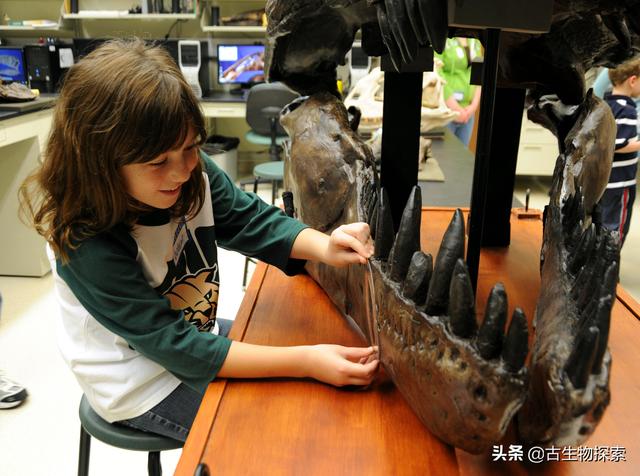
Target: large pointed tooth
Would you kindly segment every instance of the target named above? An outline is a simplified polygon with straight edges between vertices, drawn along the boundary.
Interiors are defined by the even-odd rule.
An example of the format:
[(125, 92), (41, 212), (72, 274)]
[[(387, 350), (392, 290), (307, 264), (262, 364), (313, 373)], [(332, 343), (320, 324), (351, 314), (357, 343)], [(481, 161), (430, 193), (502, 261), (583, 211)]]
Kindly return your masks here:
[(408, 21), (403, 0), (384, 0), (390, 29), (400, 52), (405, 63), (410, 63), (413, 59), (417, 50), (417, 43)]
[(474, 294), (466, 264), (462, 259), (457, 259), (450, 285), (448, 312), (451, 331), (456, 335), (463, 338), (471, 336), (477, 329), (475, 313), (475, 301)]
[(284, 210), (285, 214), (290, 217), (294, 217), (295, 212), (293, 194), (291, 191), (285, 191), (282, 195)]
[(597, 310), (594, 325), (598, 328), (599, 334), (597, 348), (595, 352), (594, 360), (591, 369), (591, 373), (598, 374), (601, 372), (603, 359), (607, 349), (611, 315), (611, 311), (613, 300), (613, 296), (607, 296), (600, 299)]
[(629, 30), (622, 15), (618, 13), (612, 13), (614, 14), (600, 16), (607, 27), (614, 35), (619, 42), (622, 49), (628, 51), (631, 47), (631, 38)]
[(565, 366), (565, 371), (568, 377), (576, 389), (581, 389), (585, 387), (592, 369), (598, 344), (599, 334), (598, 327), (592, 326), (583, 330), (576, 338), (575, 346)]
[(423, 45), (427, 45), (429, 43), (429, 39), (428, 35), (420, 18), (420, 13), (418, 5), (420, 2), (420, 0), (404, 0), (406, 11), (408, 15), (408, 18), (416, 38), (419, 44)]
[(507, 369), (512, 372), (518, 372), (524, 364), (528, 351), (528, 328), (526, 316), (521, 308), (516, 308), (513, 313), (503, 346), (502, 355), (503, 360)]
[(414, 301), (417, 306), (423, 305), (426, 299), (429, 282), (431, 278), (433, 265), (432, 260), (432, 256), (421, 251), (416, 251), (413, 255), (402, 290), (403, 296)]
[(593, 321), (594, 325), (598, 328), (599, 334), (598, 347), (595, 354), (593, 365), (591, 372), (595, 374), (600, 373), (603, 359), (607, 348), (610, 325), (611, 312), (618, 282), (618, 265), (615, 261), (610, 264), (605, 273), (601, 290), (601, 297), (599, 300), (595, 317)]
[(562, 221), (563, 229), (566, 233), (570, 233), (573, 229), (575, 225), (578, 221), (578, 208), (581, 201), (581, 195), (578, 189), (576, 189), (575, 193), (571, 196), (567, 198), (565, 203), (562, 209)]
[(377, 15), (378, 23), (383, 41), (387, 49), (391, 61), (396, 71), (399, 71), (402, 63), (402, 56), (389, 25), (389, 21), (383, 5), (380, 2), (377, 6)]
[(491, 359), (499, 356), (501, 352), (507, 313), (507, 297), (506, 292), (502, 283), (496, 283), (490, 293), (487, 303), (484, 319), (478, 333), (476, 345), (480, 355), (485, 359)]
[(370, 234), (373, 240), (374, 239), (375, 241), (378, 213), (378, 203), (376, 200), (376, 203), (371, 215), (369, 219)]
[(626, 12), (626, 20), (628, 27), (632, 30), (638, 35), (640, 35), (640, 3), (632, 6), (627, 7)]
[(422, 202), (421, 195), (421, 190), (419, 186), (414, 186), (410, 194), (403, 212), (394, 244), (389, 257), (390, 275), (391, 279), (399, 282), (403, 281), (406, 276), (413, 254), (420, 249), (420, 233), (421, 211)]
[(420, 0), (418, 3), (420, 14), (420, 18), (427, 33), (433, 49), (441, 54), (444, 50), (448, 33), (448, 0)]
[(456, 261), (464, 256), (464, 220), (461, 210), (457, 209), (444, 235), (437, 255), (432, 278), (430, 283), (425, 312), (430, 315), (438, 315), (446, 312), (448, 304), (449, 290), (451, 278), (455, 265)]
[(589, 257), (590, 257), (593, 250), (596, 239), (596, 233), (595, 226), (592, 222), (591, 226), (584, 231), (578, 245), (574, 250), (569, 265), (569, 270), (574, 276), (578, 271), (584, 265)]
[(373, 193), (373, 189), (371, 189), (370, 198), (367, 204), (367, 208), (366, 213), (367, 221), (370, 222), (375, 208), (377, 204), (378, 200), (377, 194)]
[(394, 230), (392, 214), (388, 196), (385, 189), (381, 187), (380, 192), (380, 196), (378, 210), (378, 216), (376, 224), (375, 241), (375, 245), (374, 258), (381, 260), (386, 261), (388, 257), (394, 241)]

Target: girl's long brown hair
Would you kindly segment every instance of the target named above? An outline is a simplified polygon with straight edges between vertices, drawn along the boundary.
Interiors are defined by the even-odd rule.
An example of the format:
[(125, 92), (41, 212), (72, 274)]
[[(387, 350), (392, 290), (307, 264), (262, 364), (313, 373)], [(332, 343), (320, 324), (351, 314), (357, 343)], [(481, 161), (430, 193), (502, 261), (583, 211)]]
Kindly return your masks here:
[[(76, 248), (82, 241), (121, 223), (131, 226), (145, 207), (127, 195), (119, 171), (123, 165), (148, 162), (166, 151), (182, 145), (192, 127), (201, 143), (206, 139), (204, 120), (196, 98), (170, 55), (160, 46), (148, 46), (140, 40), (109, 40), (70, 68), (54, 110), (52, 126), (41, 167), (22, 184), (20, 191), (22, 216), (49, 242), (57, 256), (66, 261), (69, 250)], [(204, 189), (201, 164), (197, 165), (187, 183), (183, 184), (180, 199), (170, 210), (172, 216), (193, 215), (199, 211), (204, 200)]]

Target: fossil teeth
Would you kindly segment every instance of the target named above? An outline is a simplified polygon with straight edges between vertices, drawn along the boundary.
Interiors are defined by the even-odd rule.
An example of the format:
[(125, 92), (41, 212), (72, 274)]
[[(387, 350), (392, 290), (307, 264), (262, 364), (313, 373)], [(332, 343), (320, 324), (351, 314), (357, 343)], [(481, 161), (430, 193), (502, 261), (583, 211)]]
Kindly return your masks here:
[(411, 261), (403, 287), (402, 292), (403, 296), (414, 301), (417, 306), (423, 305), (426, 299), (430, 279), (431, 279), (433, 264), (432, 256), (421, 251), (416, 251), (412, 256)]
[(390, 273), (391, 279), (399, 282), (403, 281), (406, 276), (413, 254), (420, 249), (420, 239), (421, 207), (422, 203), (420, 187), (414, 186), (410, 194), (404, 209), (392, 249), (389, 257)]
[(283, 192), (282, 196), (284, 207), (285, 214), (290, 217), (294, 217), (295, 212), (294, 205), (293, 193), (290, 191), (286, 191), (284, 192)]
[(367, 205), (366, 214), (367, 219), (370, 224), (371, 220), (376, 208), (378, 199), (377, 200), (377, 195), (374, 190), (373, 187), (370, 187), (368, 193), (369, 196)]
[(375, 240), (376, 234), (376, 230), (378, 214), (378, 201), (376, 200), (373, 210), (369, 219), (370, 233), (371, 237)]
[(562, 220), (563, 228), (568, 235), (584, 216), (584, 212), (582, 194), (578, 186), (576, 190), (573, 196), (569, 197), (566, 201), (562, 211)]
[(427, 32), (432, 48), (439, 53), (443, 52), (448, 34), (448, 15), (447, 0), (418, 0), (418, 6), (420, 13), (420, 18), (424, 27)]
[(598, 346), (595, 355), (591, 373), (599, 374), (602, 367), (602, 362), (607, 348), (610, 325), (611, 313), (616, 288), (618, 280), (618, 265), (615, 261), (610, 264), (605, 273), (602, 289), (602, 296), (599, 300), (594, 321), (594, 325), (598, 328), (599, 334)]
[(374, 258), (381, 260), (386, 261), (388, 257), (394, 241), (394, 233), (393, 220), (388, 196), (385, 189), (381, 187), (380, 192), (380, 197), (378, 209), (378, 216), (376, 224)]
[(593, 250), (596, 239), (596, 234), (595, 225), (592, 223), (589, 228), (583, 232), (578, 245), (573, 252), (569, 265), (569, 270), (574, 276), (578, 271), (584, 265), (589, 257), (590, 257)]
[(637, 5), (631, 6), (627, 9), (627, 13), (626, 20), (629, 26), (636, 34), (640, 35), (640, 5), (636, 4)]
[(516, 308), (513, 313), (512, 318), (506, 336), (502, 352), (502, 357), (507, 369), (512, 372), (518, 372), (524, 364), (528, 351), (528, 329), (526, 316), (521, 308)]
[(506, 292), (502, 283), (496, 283), (490, 293), (487, 303), (484, 319), (478, 333), (476, 342), (476, 346), (480, 354), (483, 358), (488, 360), (499, 356), (502, 349), (502, 344), (507, 313), (507, 299)]
[(464, 222), (461, 210), (457, 209), (455, 212), (442, 240), (436, 259), (432, 278), (430, 283), (426, 306), (426, 313), (430, 315), (437, 315), (442, 314), (447, 310), (451, 277), (455, 266), (456, 261), (464, 256)]
[(611, 311), (613, 300), (613, 296), (607, 296), (600, 299), (598, 305), (595, 317), (595, 325), (599, 332), (599, 336), (595, 353), (591, 369), (591, 373), (596, 374), (600, 374), (602, 368), (602, 364), (607, 347), (610, 323)]
[(565, 366), (565, 371), (568, 377), (576, 389), (581, 389), (585, 387), (592, 369), (598, 344), (599, 336), (599, 331), (596, 326), (592, 326), (582, 330), (582, 331), (576, 338), (576, 344)]
[(631, 50), (631, 38), (629, 30), (623, 16), (618, 13), (614, 13), (609, 15), (602, 15), (602, 20), (607, 27), (614, 35), (621, 45), (624, 50)]
[(429, 37), (427, 32), (420, 18), (420, 14), (419, 7), (420, 0), (404, 0), (406, 10), (408, 18), (414, 33), (419, 44), (424, 45), (429, 44)]
[(398, 46), (395, 41), (393, 34), (389, 25), (389, 19), (382, 4), (377, 4), (377, 16), (381, 34), (383, 41), (386, 46), (391, 61), (396, 71), (399, 71), (402, 63), (402, 56)]
[(477, 331), (477, 326), (475, 312), (475, 301), (474, 294), (469, 275), (466, 265), (462, 259), (457, 259), (450, 284), (448, 314), (450, 319), (449, 322), (451, 330), (454, 334), (460, 337), (469, 337)]
[(403, 0), (385, 0), (386, 11), (390, 29), (400, 52), (405, 63), (410, 63), (413, 59), (417, 50), (417, 44), (414, 36), (408, 23), (407, 16)]

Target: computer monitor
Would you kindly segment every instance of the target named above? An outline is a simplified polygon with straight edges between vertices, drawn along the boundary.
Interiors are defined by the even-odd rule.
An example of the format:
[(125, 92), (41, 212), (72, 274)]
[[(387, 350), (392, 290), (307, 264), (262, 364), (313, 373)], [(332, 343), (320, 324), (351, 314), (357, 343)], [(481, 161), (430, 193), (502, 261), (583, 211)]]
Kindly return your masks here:
[(7, 81), (12, 81), (27, 84), (25, 63), (24, 59), (23, 50), (21, 47), (0, 47), (0, 79)]
[(264, 61), (265, 46), (261, 44), (219, 44), (217, 47), (218, 71), (218, 83), (222, 85), (229, 84), (238, 85), (242, 88), (247, 88), (254, 84), (265, 82)]

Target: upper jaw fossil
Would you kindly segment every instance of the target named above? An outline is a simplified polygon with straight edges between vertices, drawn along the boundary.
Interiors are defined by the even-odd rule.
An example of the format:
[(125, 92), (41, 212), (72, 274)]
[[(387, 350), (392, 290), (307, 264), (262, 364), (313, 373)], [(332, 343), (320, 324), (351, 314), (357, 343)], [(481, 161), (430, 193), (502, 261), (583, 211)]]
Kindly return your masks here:
[(552, 30), (547, 35), (502, 34), (500, 66), (502, 83), (532, 86), (529, 116), (557, 134), (560, 153), (555, 168), (550, 203), (545, 212), (541, 268), (541, 292), (534, 319), (535, 337), (530, 368), (526, 368), (528, 326), (524, 314), (517, 310), (506, 327), (506, 295), (500, 283), (493, 287), (482, 324), (476, 324), (473, 294), (464, 262), (464, 222), (460, 212), (455, 212), (436, 259), (419, 251), (420, 203), (419, 189), (414, 189), (395, 235), (385, 191), (381, 191), (370, 151), (350, 128), (349, 118), (335, 91), (335, 65), (349, 48), (358, 26), (370, 32), (373, 24), (395, 64), (409, 60), (426, 33), (436, 49), (443, 46), (442, 25), (424, 23), (420, 34), (406, 28), (409, 17), (393, 9), (412, 4), (419, 11), (427, 1), (274, 0), (267, 3), (271, 80), (282, 80), (309, 97), (298, 100), (284, 110), (280, 120), (292, 139), (291, 150), (285, 161), (285, 186), (294, 193), (294, 206), (300, 219), (326, 233), (347, 222), (368, 221), (375, 239), (375, 256), (370, 265), (336, 269), (312, 263), (307, 267), (343, 314), (351, 318), (371, 343), (379, 343), (383, 365), (421, 421), (443, 441), (474, 453), (482, 452), (501, 440), (510, 422), (516, 414), (518, 439), (526, 443), (572, 445), (581, 443), (593, 432), (610, 399), (608, 387), (611, 359), (607, 346), (611, 306), (615, 297), (619, 258), (618, 237), (601, 227), (596, 205), (606, 185), (611, 165), (616, 126), (605, 103), (584, 92), (583, 71), (592, 65), (617, 63), (631, 54), (638, 39), (640, 2), (601, 2), (559, 1), (555, 4)]

